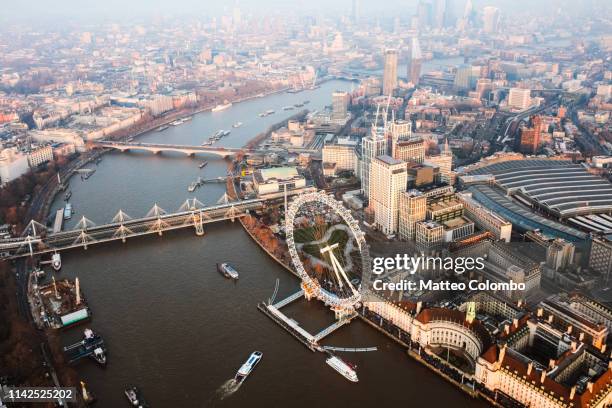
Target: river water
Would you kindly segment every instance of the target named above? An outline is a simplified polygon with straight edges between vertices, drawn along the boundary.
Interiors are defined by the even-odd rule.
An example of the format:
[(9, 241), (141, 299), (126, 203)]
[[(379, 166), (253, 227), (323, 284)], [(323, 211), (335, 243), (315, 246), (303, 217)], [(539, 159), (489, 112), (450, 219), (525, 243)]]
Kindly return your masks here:
[[(152, 407), (342, 407), (346, 406), (475, 407), (486, 406), (483, 402), (470, 399), (445, 381), (408, 357), (399, 346), (358, 319), (325, 339), (324, 344), (344, 347), (377, 346), (380, 351), (364, 353), (344, 353), (343, 358), (358, 365), (359, 384), (350, 383), (326, 365), (322, 354), (311, 352), (256, 309), (256, 304), (272, 295), (276, 279), (280, 279), (279, 300), (299, 288), (298, 280), (274, 262), (251, 240), (238, 223), (225, 222), (207, 226), (205, 237), (197, 237), (191, 229), (142, 238), (64, 253), (60, 277), (80, 278), (81, 286), (93, 313), (93, 320), (87, 325), (103, 335), (109, 350), (109, 362), (105, 369), (88, 360), (78, 363), (77, 369), (99, 400), (98, 408), (129, 406), (122, 390), (131, 383), (140, 387)], [(106, 154), (94, 173), (86, 182), (77, 176), (70, 179), (71, 201), (76, 213), (64, 228), (72, 228), (83, 214), (95, 223), (108, 223), (120, 208), (133, 217), (143, 216), (154, 203), (174, 212), (187, 197), (195, 197), (207, 204), (215, 203), (224, 191), (224, 184), (208, 185), (189, 194), (187, 185), (198, 177), (214, 177), (226, 174), (226, 163), (221, 159), (206, 157), (210, 164), (200, 171), (197, 166), (203, 159), (170, 154), (156, 155), (135, 152)], [(223, 112), (198, 114), (189, 123), (141, 136), (140, 141), (198, 145), (218, 129), (231, 129), (233, 134), (221, 140), (224, 146), (238, 147), (270, 125), (294, 113), (280, 108), (309, 99), (308, 109), (320, 109), (330, 102), (333, 89), (351, 89), (351, 82), (326, 82), (318, 89), (295, 94), (277, 94), (240, 103)], [(333, 321), (333, 315), (319, 303), (300, 300), (283, 310), (313, 333)], [(265, 354), (256, 370), (234, 394), (223, 392), (223, 386), (254, 349)], [(240, 271), (240, 280), (234, 283), (222, 277), (216, 270), (215, 263), (231, 262)], [(63, 340), (66, 344), (80, 338), (83, 326), (63, 332)], [(274, 108), (276, 115), (260, 119), (256, 114)], [(52, 210), (63, 207), (62, 197), (57, 197)], [(230, 125), (239, 121), (245, 124), (233, 130)]]

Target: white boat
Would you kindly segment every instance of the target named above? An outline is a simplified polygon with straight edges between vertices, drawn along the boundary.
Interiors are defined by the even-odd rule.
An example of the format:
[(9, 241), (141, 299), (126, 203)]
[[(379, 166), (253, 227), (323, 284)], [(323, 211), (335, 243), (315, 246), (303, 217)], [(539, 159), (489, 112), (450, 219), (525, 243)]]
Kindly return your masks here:
[(263, 353), (259, 351), (256, 351), (251, 354), (247, 360), (240, 368), (236, 374), (234, 379), (239, 383), (242, 383), (250, 374), (261, 359), (263, 355)]
[(58, 271), (60, 270), (62, 265), (61, 262), (61, 258), (60, 254), (56, 252), (56, 253), (53, 254), (51, 260), (51, 264), (54, 270)]
[(192, 182), (188, 187), (188, 192), (194, 192), (197, 187), (198, 186), (196, 182)]
[(219, 271), (220, 272), (226, 277), (237, 280), (239, 279), (239, 274), (232, 266), (227, 263), (220, 263), (222, 264), (217, 264), (217, 267)]
[(243, 124), (242, 122), (238, 122), (233, 125), (231, 126), (234, 128), (238, 128), (242, 126)]
[(212, 112), (217, 112), (222, 111), (231, 107), (233, 104), (230, 102), (231, 103), (219, 104), (213, 108), (212, 107)]
[(325, 360), (327, 364), (347, 379), (352, 382), (358, 382), (358, 378), (356, 373), (354, 369), (348, 364), (338, 357), (336, 356), (332, 356)]

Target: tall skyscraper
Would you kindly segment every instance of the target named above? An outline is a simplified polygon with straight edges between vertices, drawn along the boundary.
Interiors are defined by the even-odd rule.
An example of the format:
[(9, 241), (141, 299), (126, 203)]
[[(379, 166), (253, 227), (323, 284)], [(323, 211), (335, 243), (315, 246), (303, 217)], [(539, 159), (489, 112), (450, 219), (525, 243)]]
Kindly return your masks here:
[(375, 158), (372, 162), (371, 168), (370, 185), (370, 207), (374, 210), (375, 224), (384, 234), (393, 234), (397, 232), (399, 215), (399, 198), (401, 193), (406, 190), (407, 178), (407, 172), (406, 163), (395, 159), (387, 155), (383, 155)]
[(360, 0), (352, 0), (352, 4), (351, 17), (353, 23), (357, 23), (359, 21), (360, 17)]
[(447, 7), (446, 0), (434, 0), (434, 24), (435, 28), (442, 29), (445, 25), (446, 15), (447, 11)]
[(384, 64), (383, 81), (383, 95), (391, 95), (397, 87), (397, 75), (398, 55), (398, 51), (395, 49), (387, 49), (385, 52)]
[(495, 7), (488, 6), (483, 8), (483, 26), (484, 32), (489, 33), (497, 33), (499, 30), (500, 17), (500, 13), (499, 9)]
[(346, 118), (348, 112), (349, 98), (349, 94), (345, 91), (336, 91), (332, 93), (332, 119), (341, 120)]
[(398, 231), (398, 235), (401, 240), (415, 240), (415, 223), (426, 220), (426, 214), (427, 198), (424, 194), (417, 190), (411, 190), (407, 192), (402, 192), (399, 197), (399, 210)]
[(426, 28), (431, 26), (432, 21), (432, 6), (430, 2), (424, 0), (420, 0), (418, 4), (417, 9), (418, 28), (422, 30)]
[(370, 184), (369, 182), (370, 178), (371, 164), (375, 157), (387, 154), (387, 140), (384, 136), (384, 128), (378, 128), (375, 124), (372, 128), (372, 133), (368, 136), (363, 138), (362, 141), (361, 150), (362, 150), (360, 171), (361, 175), (361, 182), (362, 186), (361, 189), (364, 196), (368, 198), (370, 197)]
[(410, 49), (410, 53), (407, 68), (407, 77), (410, 82), (415, 85), (418, 85), (421, 72), (422, 60), (422, 54), (419, 42), (417, 37), (413, 37), (411, 41)]

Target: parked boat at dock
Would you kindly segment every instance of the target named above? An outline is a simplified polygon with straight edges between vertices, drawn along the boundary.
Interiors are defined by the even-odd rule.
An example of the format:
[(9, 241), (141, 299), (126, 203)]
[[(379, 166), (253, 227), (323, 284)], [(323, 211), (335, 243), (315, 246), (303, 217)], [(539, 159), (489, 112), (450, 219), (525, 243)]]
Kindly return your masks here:
[(225, 276), (225, 277), (237, 280), (239, 279), (239, 274), (232, 266), (227, 263), (222, 263), (217, 265), (218, 270)]
[(160, 127), (156, 130), (159, 132), (161, 132), (169, 128), (169, 126), (167, 125), (165, 125)]
[(233, 105), (230, 101), (230, 103), (220, 104), (216, 105), (213, 109), (212, 107), (212, 112), (217, 112), (225, 110), (231, 107)]
[(256, 351), (251, 354), (247, 360), (240, 368), (236, 374), (234, 378), (237, 383), (242, 383), (252, 372), (255, 367), (261, 359), (263, 355), (263, 353), (259, 351)]
[(71, 218), (72, 216), (72, 205), (69, 203), (67, 203), (64, 209), (64, 219), (67, 220)]

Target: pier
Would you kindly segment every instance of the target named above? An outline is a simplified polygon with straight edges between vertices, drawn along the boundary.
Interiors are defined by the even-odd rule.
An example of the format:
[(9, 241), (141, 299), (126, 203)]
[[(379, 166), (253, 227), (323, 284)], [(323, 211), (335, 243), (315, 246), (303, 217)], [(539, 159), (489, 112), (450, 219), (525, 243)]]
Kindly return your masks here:
[(320, 341), (343, 326), (349, 323), (353, 318), (357, 316), (357, 313), (342, 317), (329, 326), (325, 328), (315, 335), (311, 334), (300, 326), (299, 323), (289, 317), (280, 311), (281, 308), (303, 297), (305, 292), (301, 290), (274, 304), (267, 304), (263, 301), (258, 305), (258, 309), (284, 329), (290, 334), (312, 351), (325, 351), (325, 347), (318, 345)]

